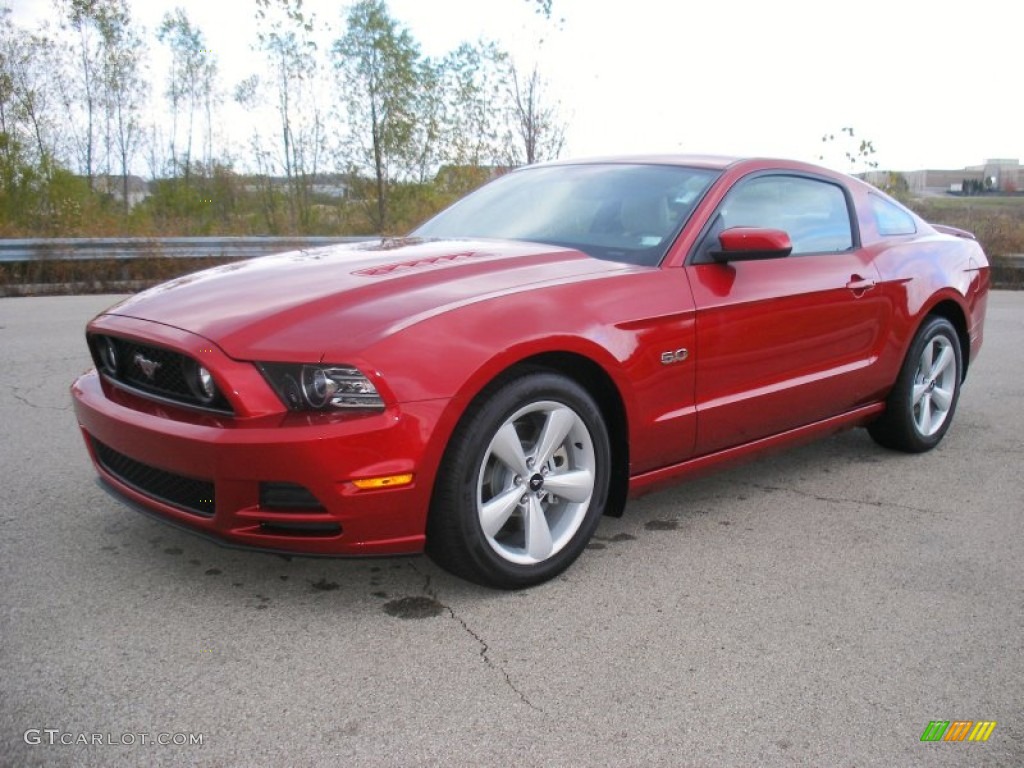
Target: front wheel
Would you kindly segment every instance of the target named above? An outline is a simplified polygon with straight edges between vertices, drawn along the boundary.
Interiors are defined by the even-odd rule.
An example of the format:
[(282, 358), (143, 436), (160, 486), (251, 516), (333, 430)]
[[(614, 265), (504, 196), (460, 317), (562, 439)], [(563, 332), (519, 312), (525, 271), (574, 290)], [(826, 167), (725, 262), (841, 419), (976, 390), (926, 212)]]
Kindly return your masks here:
[(888, 398), (885, 413), (868, 427), (869, 433), (880, 444), (886, 447), (912, 453), (920, 453), (934, 448), (942, 439), (951, 424), (958, 400), (963, 376), (961, 348), (956, 330), (946, 318), (934, 316), (928, 319), (914, 338), (898, 378)]
[(591, 396), (573, 381), (554, 373), (536, 372), (514, 379), (474, 403), (456, 429), (442, 464), (431, 507), (427, 536), (427, 551), (440, 566), (471, 581), (494, 587), (515, 589), (543, 582), (564, 571), (582, 552), (597, 525), (608, 496), (610, 469), (610, 443), (602, 414)]

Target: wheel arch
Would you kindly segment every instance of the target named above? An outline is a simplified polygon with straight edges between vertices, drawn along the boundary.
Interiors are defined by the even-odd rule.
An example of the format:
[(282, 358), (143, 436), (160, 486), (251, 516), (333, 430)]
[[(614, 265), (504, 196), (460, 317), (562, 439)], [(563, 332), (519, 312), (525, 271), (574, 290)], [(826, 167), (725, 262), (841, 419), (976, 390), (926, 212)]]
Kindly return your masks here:
[(621, 393), (614, 380), (603, 367), (589, 357), (574, 352), (545, 352), (525, 359), (512, 368), (538, 369), (554, 371), (573, 381), (589, 393), (594, 398), (604, 417), (609, 436), (611, 451), (611, 482), (605, 515), (620, 517), (623, 513), (629, 488), (629, 468), (630, 464), (627, 409)]
[(456, 398), (463, 406), (446, 436), (441, 455), (446, 454), (461, 422), (476, 406), (509, 381), (532, 372), (551, 372), (564, 376), (585, 390), (597, 403), (608, 429), (611, 452), (611, 475), (606, 515), (620, 517), (625, 507), (629, 484), (629, 465), (628, 412), (625, 397), (611, 373), (597, 361), (583, 353), (564, 349), (539, 352), (523, 356), (508, 363), (484, 383), (471, 387), (473, 391), (467, 396)]
[(960, 346), (962, 367), (961, 382), (966, 380), (970, 359), (970, 338), (967, 325), (966, 314), (960, 304), (950, 298), (944, 298), (928, 309), (923, 315), (918, 327), (919, 328), (931, 317), (935, 316), (944, 318), (949, 321), (956, 331)]

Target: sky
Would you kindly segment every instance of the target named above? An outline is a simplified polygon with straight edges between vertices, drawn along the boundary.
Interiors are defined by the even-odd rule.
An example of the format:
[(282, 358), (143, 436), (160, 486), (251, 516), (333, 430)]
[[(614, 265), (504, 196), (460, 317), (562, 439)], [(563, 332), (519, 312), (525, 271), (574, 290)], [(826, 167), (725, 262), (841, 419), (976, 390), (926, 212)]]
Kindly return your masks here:
[[(1024, 104), (1020, 82), (1024, 60), (1024, 4), (1009, 0), (859, 0), (853, 4), (828, 0), (714, 0), (710, 3), (661, 0), (553, 0), (552, 20), (537, 15), (528, 0), (389, 0), (390, 13), (409, 29), (427, 55), (442, 55), (464, 41), (495, 39), (524, 69), (538, 63), (550, 96), (559, 101), (568, 129), (564, 157), (661, 152), (788, 157), (815, 162), (850, 171), (841, 154), (851, 145), (839, 140), (846, 125), (873, 143), (881, 169), (960, 168), (994, 158), (1024, 158)], [(256, 70), (256, 56), (250, 47), (256, 36), (252, 0), (130, 0), (134, 19), (153, 31), (166, 11), (181, 5), (217, 52), (224, 83), (231, 86)], [(54, 16), (52, 0), (0, 0), (11, 7), (15, 23), (26, 26)], [(306, 0), (306, 7), (339, 30), (347, 4), (338, 0)], [(242, 132), (245, 115), (226, 106), (224, 120)], [(159, 46), (154, 45), (154, 69), (159, 71)], [(836, 142), (822, 144), (823, 134), (836, 134)]]

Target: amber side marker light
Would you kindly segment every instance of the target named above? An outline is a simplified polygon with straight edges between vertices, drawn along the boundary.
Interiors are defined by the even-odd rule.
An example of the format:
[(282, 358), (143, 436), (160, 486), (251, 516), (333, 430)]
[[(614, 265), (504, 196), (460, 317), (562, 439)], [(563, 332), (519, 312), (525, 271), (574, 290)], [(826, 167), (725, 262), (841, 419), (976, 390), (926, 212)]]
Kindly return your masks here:
[(361, 490), (367, 490), (396, 487), (411, 484), (413, 480), (413, 473), (402, 474), (382, 477), (353, 480), (352, 482), (355, 487)]

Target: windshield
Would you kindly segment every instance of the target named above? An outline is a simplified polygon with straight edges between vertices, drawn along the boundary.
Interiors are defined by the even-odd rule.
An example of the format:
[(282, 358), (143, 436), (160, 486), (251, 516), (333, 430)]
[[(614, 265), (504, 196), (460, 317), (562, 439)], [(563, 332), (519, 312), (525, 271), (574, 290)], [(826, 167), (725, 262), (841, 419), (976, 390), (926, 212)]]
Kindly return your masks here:
[(611, 164), (580, 164), (528, 168), (508, 174), (480, 188), (422, 225), (411, 235), (426, 238), (489, 238), (523, 240), (574, 248), (598, 258), (651, 266), (658, 265), (707, 188), (718, 175), (716, 171), (667, 165)]

